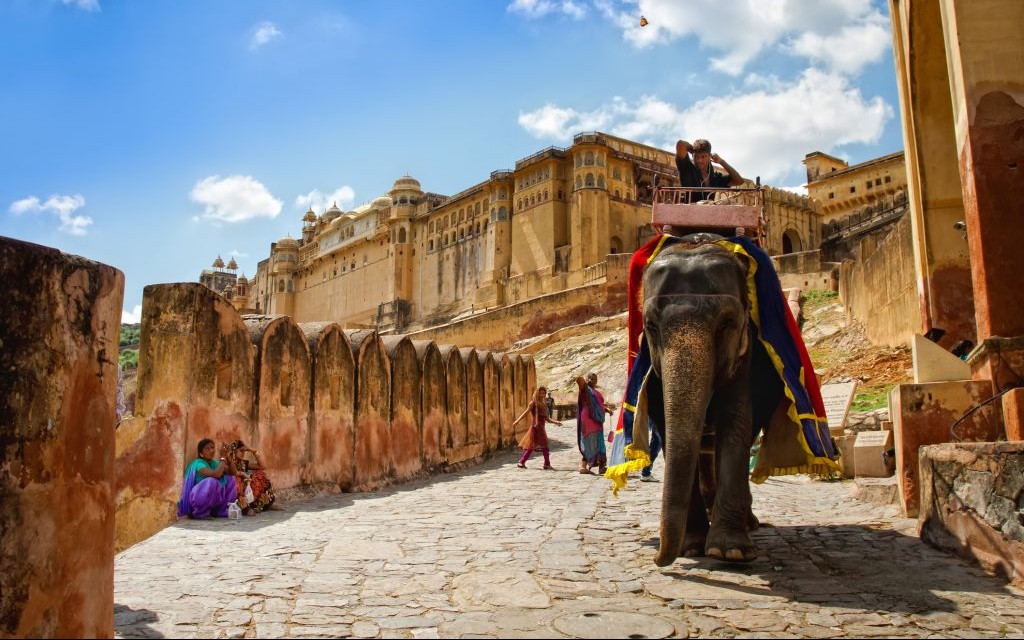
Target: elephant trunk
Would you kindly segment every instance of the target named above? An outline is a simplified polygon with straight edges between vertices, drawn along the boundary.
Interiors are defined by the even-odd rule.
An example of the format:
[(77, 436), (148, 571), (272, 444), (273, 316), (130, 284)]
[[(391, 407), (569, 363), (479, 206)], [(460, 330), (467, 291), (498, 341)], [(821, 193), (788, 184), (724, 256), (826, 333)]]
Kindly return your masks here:
[(712, 327), (692, 324), (679, 327), (664, 339), (662, 346), (661, 363), (661, 378), (664, 390), (665, 438), (663, 443), (665, 467), (660, 528), (660, 547), (655, 559), (657, 566), (668, 566), (681, 554), (685, 538), (686, 525), (707, 410), (713, 390), (713, 382), (716, 362)]

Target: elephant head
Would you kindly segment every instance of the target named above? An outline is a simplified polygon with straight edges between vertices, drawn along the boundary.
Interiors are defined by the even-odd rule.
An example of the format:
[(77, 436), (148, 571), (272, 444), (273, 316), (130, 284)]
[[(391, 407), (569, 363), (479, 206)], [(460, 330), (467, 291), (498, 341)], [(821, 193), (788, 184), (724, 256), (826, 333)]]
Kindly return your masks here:
[[(654, 560), (661, 567), (672, 563), (679, 555), (709, 555), (731, 560), (750, 560), (756, 555), (746, 527), (750, 511), (750, 492), (747, 475), (751, 438), (750, 367), (753, 337), (748, 323), (747, 260), (720, 246), (706, 241), (716, 238), (702, 234), (685, 238), (686, 242), (667, 247), (652, 260), (643, 277), (643, 314), (645, 335), (651, 354), (653, 373), (646, 388), (649, 418), (663, 434), (665, 468), (660, 531), (660, 548)], [(705, 506), (695, 479), (702, 435), (707, 424), (715, 431), (715, 463), (718, 488), (709, 528)]]

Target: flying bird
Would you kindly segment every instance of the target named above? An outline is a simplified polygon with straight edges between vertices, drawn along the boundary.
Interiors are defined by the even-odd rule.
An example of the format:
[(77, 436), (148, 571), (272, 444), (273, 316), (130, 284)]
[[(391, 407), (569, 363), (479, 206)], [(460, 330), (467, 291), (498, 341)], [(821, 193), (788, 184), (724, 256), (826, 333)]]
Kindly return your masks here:
[(640, 18), (640, 27), (644, 27), (648, 25), (649, 24), (647, 18), (642, 15)]

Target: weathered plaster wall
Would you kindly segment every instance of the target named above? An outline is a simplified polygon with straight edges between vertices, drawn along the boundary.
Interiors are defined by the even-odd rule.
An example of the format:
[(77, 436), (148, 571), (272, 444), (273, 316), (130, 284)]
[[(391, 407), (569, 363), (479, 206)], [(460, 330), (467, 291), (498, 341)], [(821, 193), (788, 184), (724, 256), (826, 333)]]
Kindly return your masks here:
[(913, 242), (910, 217), (904, 217), (894, 225), (889, 235), (872, 251), (862, 250), (859, 261), (846, 260), (840, 265), (839, 295), (849, 314), (864, 324), (866, 335), (872, 342), (891, 346), (906, 345), (913, 334), (922, 332), (920, 305), (915, 278), (915, 267), (913, 257)]
[(515, 368), (513, 356), (506, 354), (500, 356), (499, 405), (500, 420), (499, 425), (499, 446), (503, 447), (515, 444), (516, 440), (511, 426), (521, 408), (517, 408), (515, 392), (515, 381), (514, 374)]
[(450, 463), (461, 461), (468, 438), (467, 393), (467, 386), (465, 365), (458, 348), (452, 345), (441, 345), (439, 348), (446, 367), (447, 385), (448, 437), (449, 448), (444, 454), (446, 461)]
[(920, 453), (921, 505), (919, 515), (920, 538), (936, 547), (953, 551), (978, 561), (988, 569), (1006, 576), (1016, 584), (1024, 584), (1024, 528), (1019, 515), (1024, 497), (1024, 442), (1002, 443), (950, 443), (922, 447)]
[(354, 448), (355, 363), (350, 341), (339, 325), (332, 323), (310, 323), (299, 325), (309, 345), (310, 351), (312, 390), (309, 412), (310, 434), (312, 452), (303, 477), (303, 484), (337, 483), (342, 489), (350, 488), (353, 480)]
[(440, 465), (443, 459), (442, 453), (447, 447), (447, 442), (442, 439), (447, 436), (447, 379), (445, 365), (436, 344), (431, 341), (413, 341), (419, 360), (422, 377), (420, 400), (422, 419), (422, 436), (423, 464), (425, 468), (432, 469)]
[(383, 341), (391, 367), (391, 414), (390, 418), (391, 446), (394, 476), (399, 479), (411, 477), (422, 469), (422, 446), (421, 427), (422, 417), (420, 391), (421, 385), (421, 376), (420, 365), (415, 348), (410, 339), (404, 336), (384, 337)]
[(480, 361), (483, 374), (484, 430), (484, 441), (485, 451), (494, 451), (500, 448), (500, 440), (499, 436), (501, 416), (500, 409), (500, 366), (496, 361), (492, 353), (485, 351), (481, 351), (476, 354)]
[(182, 470), (196, 455), (196, 444), (204, 437), (226, 442), (240, 437), (252, 441), (251, 419), (255, 397), (255, 347), (241, 317), (225, 299), (194, 283), (151, 285), (144, 288), (137, 401), (134, 418), (122, 424), (117, 433), (117, 508), (115, 549), (121, 550), (175, 522)]
[(390, 426), (391, 406), (391, 377), (390, 364), (383, 344), (376, 332), (369, 331), (348, 332), (355, 358), (356, 367), (355, 414), (355, 485), (360, 488), (371, 488), (392, 473), (391, 430)]
[(0, 237), (0, 273), (9, 287), (0, 309), (0, 445), (3, 451), (0, 472), (0, 637), (113, 637), (114, 467), (118, 335), (125, 277), (114, 268), (44, 247)]
[(310, 464), (314, 444), (310, 440), (311, 432), (309, 428), (311, 388), (311, 369), (309, 349), (302, 331), (288, 316), (246, 316), (244, 320), (257, 347), (256, 372), (257, 390), (253, 409), (255, 435), (246, 445), (260, 450), (267, 472), (276, 488), (284, 489), (298, 486), (301, 482), (303, 469)]
[(467, 438), (465, 455), (472, 457), (480, 455), (485, 449), (484, 436), (485, 426), (484, 403), (484, 376), (483, 369), (475, 349), (464, 346), (460, 351), (466, 373), (467, 411)]

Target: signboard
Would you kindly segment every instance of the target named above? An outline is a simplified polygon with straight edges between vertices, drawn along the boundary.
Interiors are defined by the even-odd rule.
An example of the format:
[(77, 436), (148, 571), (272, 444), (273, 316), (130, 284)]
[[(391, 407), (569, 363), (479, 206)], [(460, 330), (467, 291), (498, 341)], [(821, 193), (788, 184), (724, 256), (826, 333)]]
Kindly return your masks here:
[(821, 387), (821, 392), (830, 432), (841, 435), (845, 426), (850, 406), (853, 400), (857, 384), (856, 382), (826, 384)]

